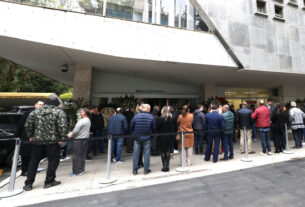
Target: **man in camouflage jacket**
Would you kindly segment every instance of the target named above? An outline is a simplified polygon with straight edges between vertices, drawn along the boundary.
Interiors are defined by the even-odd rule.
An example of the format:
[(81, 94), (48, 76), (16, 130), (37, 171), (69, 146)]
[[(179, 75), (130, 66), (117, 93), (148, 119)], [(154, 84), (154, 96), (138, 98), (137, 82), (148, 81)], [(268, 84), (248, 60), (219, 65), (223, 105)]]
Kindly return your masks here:
[(60, 146), (61, 142), (56, 142), (56, 140), (63, 140), (67, 138), (67, 122), (66, 115), (62, 109), (58, 108), (59, 102), (56, 98), (52, 97), (46, 101), (44, 106), (30, 113), (25, 125), (26, 132), (28, 136), (30, 141), (33, 141), (33, 144), (31, 158), (28, 170), (28, 174), (25, 183), (24, 190), (28, 191), (32, 189), (32, 185), (35, 180), (37, 170), (40, 160), (42, 151), (46, 150), (48, 159), (48, 166), (44, 188), (48, 188), (54, 186), (59, 185), (61, 181), (55, 181), (56, 173), (60, 158)]

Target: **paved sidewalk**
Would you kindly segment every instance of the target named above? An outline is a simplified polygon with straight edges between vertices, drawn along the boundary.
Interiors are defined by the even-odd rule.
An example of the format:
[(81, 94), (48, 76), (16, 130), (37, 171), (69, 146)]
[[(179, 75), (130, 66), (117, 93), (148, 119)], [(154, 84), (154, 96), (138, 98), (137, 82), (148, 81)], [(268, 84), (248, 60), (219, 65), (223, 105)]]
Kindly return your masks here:
[[(193, 162), (189, 172), (185, 173), (176, 172), (175, 170), (180, 164), (180, 159), (179, 154), (175, 155), (170, 164), (170, 172), (161, 172), (161, 161), (160, 156), (155, 156), (151, 157), (151, 167), (152, 173), (145, 175), (143, 173), (143, 168), (139, 170), (139, 174), (135, 176), (132, 173), (132, 154), (123, 154), (124, 163), (113, 163), (111, 166), (111, 176), (118, 179), (115, 183), (108, 185), (103, 185), (98, 182), (102, 179), (106, 177), (106, 163), (107, 159), (105, 154), (96, 157), (91, 161), (86, 161), (86, 173), (81, 176), (70, 177), (71, 170), (72, 166), (71, 159), (67, 161), (61, 162), (57, 171), (57, 180), (61, 181), (62, 185), (47, 189), (43, 189), (43, 185), (45, 177), (45, 172), (38, 173), (32, 191), (26, 192), (16, 196), (0, 200), (0, 206), (20, 206), (37, 203), (61, 199), (114, 191), (139, 187), (193, 178), (239, 170), (270, 164), (276, 165), (276, 163), (305, 157), (305, 148), (292, 150), (294, 154), (273, 154), (270, 156), (260, 154), (261, 148), (260, 142), (253, 142), (253, 148), (258, 153), (249, 156), (254, 162), (242, 162), (241, 158), (245, 155), (241, 155), (239, 151), (239, 144), (235, 144), (235, 156), (233, 160), (227, 161), (220, 161), (217, 163), (203, 161), (204, 155), (193, 155)], [(25, 177), (17, 177), (15, 188), (23, 188)], [(0, 188), (0, 192), (7, 190), (7, 186)], [(294, 142), (290, 140), (290, 146), (294, 146)], [(45, 167), (47, 163), (43, 163), (42, 167)], [(219, 155), (220, 159), (224, 155)]]

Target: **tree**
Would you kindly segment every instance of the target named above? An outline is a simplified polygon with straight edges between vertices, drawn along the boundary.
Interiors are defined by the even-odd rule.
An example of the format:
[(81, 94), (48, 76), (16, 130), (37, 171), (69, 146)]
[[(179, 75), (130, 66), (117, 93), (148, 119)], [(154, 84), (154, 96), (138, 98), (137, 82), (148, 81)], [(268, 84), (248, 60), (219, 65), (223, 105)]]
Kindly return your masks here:
[(70, 92), (72, 89), (71, 87), (57, 81), (53, 80), (38, 73), (32, 71), (11, 61), (1, 58), (0, 59), (0, 91), (5, 92), (53, 92), (59, 95), (66, 92)]

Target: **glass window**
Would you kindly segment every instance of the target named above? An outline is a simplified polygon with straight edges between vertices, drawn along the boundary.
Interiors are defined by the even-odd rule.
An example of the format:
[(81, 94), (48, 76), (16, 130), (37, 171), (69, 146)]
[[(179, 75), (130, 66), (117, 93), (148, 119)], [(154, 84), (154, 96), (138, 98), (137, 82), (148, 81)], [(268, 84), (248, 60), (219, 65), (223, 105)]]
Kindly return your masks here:
[(195, 30), (199, 31), (203, 31), (208, 32), (209, 30), (208, 26), (207, 26), (203, 20), (201, 18), (197, 12), (195, 10), (195, 20), (194, 22), (195, 26)]
[(168, 25), (169, 15), (169, 0), (162, 0), (161, 3), (161, 24), (164, 25)]

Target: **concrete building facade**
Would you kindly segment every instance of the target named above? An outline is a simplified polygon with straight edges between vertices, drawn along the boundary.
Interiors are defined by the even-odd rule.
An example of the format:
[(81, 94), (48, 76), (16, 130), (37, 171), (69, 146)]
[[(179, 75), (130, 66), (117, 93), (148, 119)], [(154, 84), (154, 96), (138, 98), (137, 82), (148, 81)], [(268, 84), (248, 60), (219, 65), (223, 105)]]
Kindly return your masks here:
[[(197, 102), (213, 97), (226, 98), (237, 104), (243, 100), (254, 101), (271, 97), (277, 102), (284, 103), (291, 100), (305, 98), (305, 2), (301, 0), (233, 0), (229, 1), (215, 0), (114, 0), (67, 1), (62, 5), (44, 1), (25, 1), (11, 0), (9, 1), (0, 1), (0, 17), (1, 21), (0, 36), (0, 56), (6, 58), (52, 78), (73, 86), (75, 97), (81, 96), (95, 104), (106, 98), (110, 101), (126, 94), (132, 94), (141, 99), (157, 98), (164, 99), (191, 99)], [(67, 66), (68, 71), (62, 69)]]

